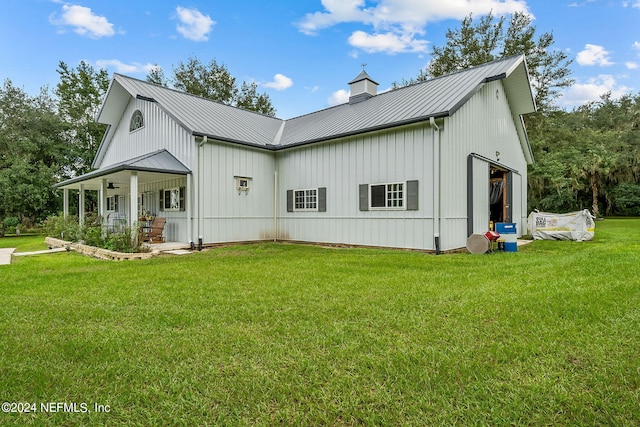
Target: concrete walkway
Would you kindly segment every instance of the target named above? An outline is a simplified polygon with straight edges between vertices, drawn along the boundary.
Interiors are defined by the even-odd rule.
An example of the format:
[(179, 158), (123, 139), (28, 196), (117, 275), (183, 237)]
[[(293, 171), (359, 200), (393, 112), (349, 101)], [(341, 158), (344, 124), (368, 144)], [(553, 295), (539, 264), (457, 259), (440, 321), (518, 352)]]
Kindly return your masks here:
[(15, 250), (15, 248), (0, 248), (0, 265), (7, 265), (11, 263), (11, 256), (12, 254)]
[(36, 251), (28, 252), (17, 252), (13, 253), (13, 256), (27, 256), (34, 255), (47, 254), (63, 252), (67, 252), (67, 248), (52, 248), (54, 249)]

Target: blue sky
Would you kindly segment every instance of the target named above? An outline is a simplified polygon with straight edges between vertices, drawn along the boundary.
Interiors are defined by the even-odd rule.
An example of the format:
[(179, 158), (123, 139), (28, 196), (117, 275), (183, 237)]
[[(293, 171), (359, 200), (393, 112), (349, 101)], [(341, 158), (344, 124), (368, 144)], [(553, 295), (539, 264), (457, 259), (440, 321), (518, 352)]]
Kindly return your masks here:
[(0, 77), (34, 95), (43, 86), (55, 87), (59, 79), (56, 71), (59, 60), (75, 68), (82, 59), (95, 67), (144, 79), (153, 63), (160, 65), (169, 77), (173, 66), (194, 56), (207, 63), (213, 58), (225, 64), (237, 79), (257, 82), (260, 91), (268, 92), (280, 118), (290, 118), (343, 102), (348, 96), (348, 82), (360, 72), (362, 64), (366, 64), (366, 70), (380, 85), (379, 90), (385, 90), (395, 81), (413, 77), (428, 63), (432, 47), (444, 45), (446, 29), (458, 27), (460, 20), (470, 13), (477, 17), (492, 11), (497, 15), (523, 10), (533, 15), (538, 34), (554, 32), (555, 48), (565, 51), (574, 61), (571, 67), (577, 83), (558, 100), (559, 105), (569, 107), (595, 99), (609, 90), (616, 96), (640, 92), (640, 0), (445, 0), (294, 0), (290, 1), (224, 0), (138, 0), (134, 1), (74, 0), (3, 0), (0, 18)]

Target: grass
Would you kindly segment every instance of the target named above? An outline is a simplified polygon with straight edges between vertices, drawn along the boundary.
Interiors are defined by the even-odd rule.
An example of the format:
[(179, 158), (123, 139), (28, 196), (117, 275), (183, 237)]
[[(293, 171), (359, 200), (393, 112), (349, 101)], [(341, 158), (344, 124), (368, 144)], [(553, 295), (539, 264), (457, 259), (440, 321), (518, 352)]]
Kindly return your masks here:
[[(72, 253), (15, 258), (11, 266), (0, 266), (0, 400), (38, 403), (37, 414), (0, 414), (1, 425), (480, 425), (640, 425), (640, 220), (616, 219), (597, 223), (596, 240), (584, 243), (540, 241), (519, 249), (518, 253), (434, 255), (390, 250), (338, 249), (282, 244), (232, 246), (186, 256), (117, 263), (91, 259)], [(44, 402), (88, 403), (88, 413), (42, 413), (39, 405)], [(93, 404), (109, 405), (109, 413), (94, 412)]]
[(47, 245), (45, 245), (43, 236), (35, 234), (31, 234), (27, 235), (23, 235), (19, 237), (13, 236), (7, 236), (3, 238), (0, 238), (0, 248), (16, 248), (16, 252), (28, 252), (48, 249)]

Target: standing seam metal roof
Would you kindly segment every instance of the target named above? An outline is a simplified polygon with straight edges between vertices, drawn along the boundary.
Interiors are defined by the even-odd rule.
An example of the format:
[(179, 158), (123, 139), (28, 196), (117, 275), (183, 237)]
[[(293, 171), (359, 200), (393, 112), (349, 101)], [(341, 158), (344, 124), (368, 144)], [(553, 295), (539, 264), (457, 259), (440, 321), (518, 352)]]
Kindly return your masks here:
[[(357, 104), (343, 104), (287, 120), (270, 117), (143, 81), (116, 74), (113, 79), (130, 95), (147, 98), (155, 102), (194, 135), (206, 135), (210, 138), (273, 149), (326, 140), (428, 119), (451, 115), (487, 81), (506, 78), (519, 67), (524, 67), (526, 77), (526, 64), (523, 55), (496, 61), (416, 84), (379, 94)], [(535, 111), (532, 98), (522, 104), (527, 111), (515, 112), (521, 114)], [(106, 102), (98, 118), (109, 124), (107, 107)], [(111, 121), (118, 116), (113, 114)], [(532, 95), (529, 87), (528, 96)]]
[(192, 173), (186, 166), (165, 149), (162, 149), (157, 151), (143, 155), (99, 169), (54, 185), (54, 187), (60, 187), (93, 178), (104, 176), (116, 172), (125, 170), (166, 173), (170, 174), (185, 175)]

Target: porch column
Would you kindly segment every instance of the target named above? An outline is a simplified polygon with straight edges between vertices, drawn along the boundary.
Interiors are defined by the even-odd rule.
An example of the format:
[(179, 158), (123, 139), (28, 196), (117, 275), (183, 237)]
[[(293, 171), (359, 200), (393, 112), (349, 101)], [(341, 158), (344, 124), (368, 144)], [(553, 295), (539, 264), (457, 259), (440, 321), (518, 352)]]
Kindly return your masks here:
[(69, 190), (65, 187), (63, 190), (63, 216), (64, 218), (68, 217), (69, 213)]
[(138, 186), (138, 178), (137, 171), (132, 171), (130, 177), (130, 202), (129, 225), (130, 229), (133, 231), (137, 224), (138, 215), (137, 214), (137, 208)]
[(106, 208), (107, 186), (107, 180), (102, 178), (100, 188), (98, 194), (98, 212), (103, 222), (106, 217)]
[(84, 224), (85, 216), (85, 193), (84, 184), (80, 184), (79, 194), (78, 197), (79, 199), (78, 214), (80, 226)]

